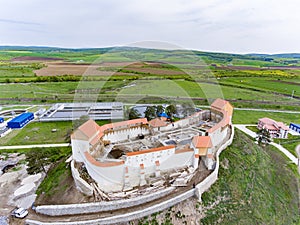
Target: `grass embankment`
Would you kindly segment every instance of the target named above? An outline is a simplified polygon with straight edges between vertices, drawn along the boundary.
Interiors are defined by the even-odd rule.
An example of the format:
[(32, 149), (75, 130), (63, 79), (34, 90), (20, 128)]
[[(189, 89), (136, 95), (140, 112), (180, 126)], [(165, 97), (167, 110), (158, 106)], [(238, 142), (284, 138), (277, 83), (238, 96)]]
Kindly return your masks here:
[(222, 153), (220, 157), (221, 163), (218, 180), (211, 188), (208, 192), (204, 193), (202, 197), (204, 206), (209, 207), (218, 199), (228, 199), (222, 200), (210, 209), (206, 210), (206, 217), (200, 221), (204, 224), (299, 224), (299, 176), (294, 165), (288, 164), (286, 158), (273, 148), (269, 147), (263, 148), (253, 143), (248, 136), (237, 130), (235, 136), (233, 144)]
[[(63, 156), (61, 159), (54, 163), (50, 169), (49, 170), (46, 177), (43, 181), (38, 188), (36, 192), (37, 196), (42, 194), (47, 196), (51, 196), (55, 194), (55, 192), (60, 191), (64, 192), (68, 187), (68, 183), (67, 185), (64, 181), (64, 184), (61, 183), (68, 177), (71, 176), (71, 172), (69, 167), (67, 166), (66, 165), (65, 161), (67, 156)], [(71, 150), (70, 148), (66, 148), (64, 153), (69, 154), (71, 154)]]
[(56, 148), (56, 155), (53, 155), (54, 159), (57, 158), (57, 160), (53, 161), (49, 170), (46, 176), (42, 182), (39, 186), (36, 192), (37, 198), (35, 202), (36, 205), (43, 204), (58, 204), (73, 203), (77, 203), (81, 200), (85, 198), (82, 194), (77, 191), (72, 178), (71, 171), (69, 165), (65, 161), (71, 154), (71, 147), (67, 147), (63, 148)]
[(298, 157), (296, 152), (296, 148), (300, 143), (300, 136), (294, 136), (289, 134), (288, 137), (288, 139), (273, 139), (273, 141), (281, 145), (285, 148), (295, 156)]

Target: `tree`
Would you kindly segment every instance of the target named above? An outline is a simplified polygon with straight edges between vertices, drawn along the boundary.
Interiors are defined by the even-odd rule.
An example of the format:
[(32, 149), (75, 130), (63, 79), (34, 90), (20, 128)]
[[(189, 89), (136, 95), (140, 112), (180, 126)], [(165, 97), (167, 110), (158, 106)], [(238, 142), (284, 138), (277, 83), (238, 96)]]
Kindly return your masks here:
[(154, 106), (147, 106), (147, 107), (144, 113), (146, 118), (148, 119), (146, 120), (151, 120), (157, 117), (156, 112), (156, 107)]
[(177, 112), (177, 110), (176, 106), (171, 104), (172, 105), (167, 106), (166, 108), (166, 112), (168, 116), (172, 119), (174, 114), (178, 113)]
[(259, 144), (269, 144), (272, 140), (270, 136), (270, 134), (268, 130), (264, 128), (260, 130), (257, 133), (257, 140)]
[(165, 109), (162, 105), (157, 105), (156, 108), (156, 114), (159, 115), (163, 113)]
[(59, 155), (59, 149), (55, 148), (34, 148), (26, 152), (26, 161), (28, 162), (27, 167), (28, 165), (27, 170), (28, 174), (35, 174), (41, 172), (45, 172), (46, 174), (46, 166), (50, 165), (52, 162), (57, 160)]
[(57, 162), (63, 158), (65, 158), (71, 154), (70, 148), (68, 148), (50, 147), (52, 148), (35, 148), (31, 149), (25, 153), (27, 163), (27, 170), (28, 174), (35, 174), (41, 172), (45, 172), (46, 174), (46, 167), (52, 164)]
[(141, 115), (137, 109), (133, 108), (131, 108), (129, 112), (128, 116), (130, 120), (140, 118), (141, 116)]

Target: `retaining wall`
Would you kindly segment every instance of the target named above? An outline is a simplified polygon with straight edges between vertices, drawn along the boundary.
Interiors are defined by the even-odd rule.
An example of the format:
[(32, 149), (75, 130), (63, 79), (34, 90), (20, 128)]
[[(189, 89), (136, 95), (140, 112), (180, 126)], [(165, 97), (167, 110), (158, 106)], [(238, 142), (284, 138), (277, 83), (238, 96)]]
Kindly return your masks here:
[(72, 176), (76, 185), (76, 187), (78, 190), (86, 195), (91, 196), (93, 195), (93, 189), (86, 181), (81, 178), (79, 173), (77, 169), (75, 168), (74, 164), (74, 160), (72, 160), (71, 163), (71, 170)]
[(56, 225), (82, 225), (80, 224), (89, 225), (93, 225), (97, 224), (99, 225), (114, 224), (129, 221), (135, 220), (152, 214), (156, 212), (164, 210), (173, 206), (189, 198), (194, 196), (194, 189), (192, 189), (174, 198), (167, 200), (163, 202), (144, 209), (129, 213), (116, 216), (109, 217), (93, 220), (84, 221), (72, 222), (58, 222), (50, 223), (42, 222), (31, 220), (26, 220), (26, 224), (33, 225), (49, 225), (47, 224)]
[(171, 193), (176, 188), (170, 187), (161, 191), (155, 192), (151, 194), (137, 197), (129, 199), (112, 201), (106, 202), (86, 203), (78, 204), (56, 205), (44, 205), (36, 207), (36, 212), (42, 214), (51, 216), (72, 215), (80, 214), (93, 213), (108, 211), (121, 209), (139, 205), (148, 202), (161, 198)]

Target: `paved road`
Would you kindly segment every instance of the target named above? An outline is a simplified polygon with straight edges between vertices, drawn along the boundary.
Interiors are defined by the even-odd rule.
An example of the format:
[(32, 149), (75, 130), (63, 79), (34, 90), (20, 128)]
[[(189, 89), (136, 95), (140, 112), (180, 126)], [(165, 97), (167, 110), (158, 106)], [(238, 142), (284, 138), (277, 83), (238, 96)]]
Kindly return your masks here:
[[(280, 145), (276, 143), (272, 142), (269, 144), (272, 145), (278, 149), (290, 159), (294, 164), (298, 165), (298, 158), (297, 158), (286, 149)], [(250, 126), (248, 125), (238, 124), (234, 125), (232, 125), (248, 135), (254, 138), (257, 136), (255, 132), (252, 131), (245, 127), (248, 126)], [(253, 126), (254, 125), (250, 125), (251, 126)], [(299, 155), (298, 156), (299, 158)]]
[(53, 147), (67, 147), (71, 145), (68, 143), (60, 143), (58, 144), (42, 144), (30, 145), (26, 145), (10, 146), (0, 146), (0, 150), (9, 149), (21, 149), (36, 148)]
[(240, 130), (253, 138), (254, 138), (258, 135), (256, 133), (252, 131), (245, 127), (248, 126), (257, 126), (252, 124), (251, 125), (249, 124), (233, 124), (235, 125), (232, 125)]

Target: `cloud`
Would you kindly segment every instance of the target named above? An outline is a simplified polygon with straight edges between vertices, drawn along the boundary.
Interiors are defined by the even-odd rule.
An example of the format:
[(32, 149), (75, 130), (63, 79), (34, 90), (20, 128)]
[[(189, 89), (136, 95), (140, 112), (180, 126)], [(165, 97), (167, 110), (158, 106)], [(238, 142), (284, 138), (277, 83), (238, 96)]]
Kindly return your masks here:
[[(119, 0), (104, 1), (90, 0), (59, 1), (55, 0), (50, 1), (30, 0), (23, 1), (11, 0), (1, 4), (0, 12), (1, 18), (0, 34), (6, 34), (0, 36), (0, 44), (5, 44), (50, 45), (69, 47), (100, 47), (116, 45), (122, 45), (147, 40), (157, 40), (171, 43), (188, 48), (203, 50), (234, 52), (277, 52), (300, 51), (300, 47), (297, 42), (300, 38), (300, 33), (297, 28), (300, 21), (300, 15), (297, 10), (300, 6), (300, 2), (296, 0), (243, 0), (216, 0), (206, 1), (192, 0), (188, 1), (180, 0), (146, 0), (142, 1), (132, 0), (123, 1)], [(29, 38), (23, 39), (24, 34)]]
[(12, 20), (6, 19), (1, 19), (0, 17), (0, 23), (16, 24), (27, 25), (33, 25), (40, 26), (43, 24), (38, 23), (23, 21)]

